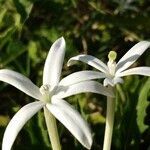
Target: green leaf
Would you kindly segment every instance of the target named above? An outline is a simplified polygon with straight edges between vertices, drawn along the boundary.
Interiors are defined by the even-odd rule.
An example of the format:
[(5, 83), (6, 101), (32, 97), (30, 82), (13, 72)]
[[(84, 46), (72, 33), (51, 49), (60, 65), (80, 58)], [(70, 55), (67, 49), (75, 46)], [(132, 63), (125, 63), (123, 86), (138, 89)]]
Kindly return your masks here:
[(37, 43), (33, 41), (30, 41), (28, 45), (28, 50), (29, 56), (34, 62), (38, 62), (39, 60), (37, 53), (37, 48), (38, 50)]
[(8, 116), (0, 115), (0, 127), (4, 126), (4, 127), (8, 124), (9, 120), (10, 120)]
[(7, 10), (6, 8), (1, 8), (0, 6), (1, 11), (0, 9), (0, 24), (1, 26), (2, 22)]
[(136, 107), (137, 111), (137, 122), (140, 132), (143, 133), (148, 127), (149, 126), (144, 124), (144, 119), (146, 115), (146, 108), (147, 108), (149, 103), (147, 99), (148, 99), (148, 94), (150, 90), (150, 80), (149, 78), (143, 87), (140, 93), (138, 101), (137, 108)]
[(22, 43), (20, 42), (13, 41), (9, 42), (9, 43), (6, 50), (7, 53), (2, 57), (1, 56), (2, 59), (0, 61), (1, 65), (4, 66), (8, 65), (9, 63), (13, 61), (18, 57), (23, 54), (26, 50)]
[(13, 0), (15, 6), (18, 12), (21, 16), (22, 20), (21, 18), (22, 22), (26, 22), (25, 21), (29, 16), (30, 13), (32, 9), (33, 3), (32, 5), (31, 1), (27, 0)]
[(105, 118), (106, 117), (102, 116), (103, 115), (99, 113), (101, 112), (95, 112), (89, 115), (89, 117), (90, 122), (94, 123), (92, 124), (105, 123)]

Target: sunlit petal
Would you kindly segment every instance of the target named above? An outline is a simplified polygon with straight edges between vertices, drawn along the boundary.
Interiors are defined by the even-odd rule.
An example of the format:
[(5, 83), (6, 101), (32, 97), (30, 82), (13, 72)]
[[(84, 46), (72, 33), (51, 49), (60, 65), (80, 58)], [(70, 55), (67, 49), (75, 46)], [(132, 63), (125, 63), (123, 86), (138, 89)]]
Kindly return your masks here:
[(85, 82), (81, 82), (73, 85), (67, 86), (58, 87), (58, 88), (55, 92), (55, 93), (54, 97), (61, 98), (63, 98), (68, 97), (73, 95), (82, 93), (89, 92), (100, 94), (112, 97), (113, 96), (114, 96), (112, 92), (112, 91), (105, 87), (101, 84), (95, 81), (83, 81)]
[(78, 112), (69, 104), (63, 100), (53, 99), (52, 104), (48, 104), (46, 105), (49, 110), (64, 126), (77, 138), (80, 143), (88, 149), (90, 149), (90, 148), (92, 144), (92, 136), (89, 128), (87, 123), (83, 120)]
[(69, 75), (61, 80), (59, 84), (61, 86), (66, 86), (78, 83), (83, 81), (95, 79), (105, 78), (105, 74), (97, 71), (78, 71), (80, 72), (76, 72)]
[(32, 103), (31, 103), (27, 105), (26, 105), (19, 110), (11, 120), (8, 125), (5, 131), (2, 144), (2, 150), (11, 150), (11, 148), (19, 132), (28, 120), (44, 106), (44, 103), (40, 102), (34, 102)]
[(142, 41), (140, 42), (135, 45), (121, 58), (117, 64), (117, 73), (118, 73), (126, 69), (134, 63), (143, 53), (146, 49), (150, 47), (150, 42), (146, 41)]
[(54, 42), (54, 43), (51, 47), (46, 60), (45, 63), (43, 74), (43, 84), (49, 84), (53, 86), (57, 85), (60, 79), (61, 72), (63, 64), (64, 57), (65, 53), (65, 41), (63, 37), (60, 38)]
[(116, 76), (120, 77), (130, 75), (139, 75), (150, 76), (150, 67), (135, 67), (137, 68), (133, 68), (129, 69), (117, 74)]
[(70, 59), (69, 60), (67, 64), (70, 66), (71, 65), (72, 65), (77, 61), (81, 61), (88, 64), (89, 65), (105, 73), (108, 72), (108, 67), (105, 65), (107, 64), (105, 64), (100, 60), (95, 57), (94, 57), (90, 55), (80, 55), (73, 57)]
[(0, 71), (0, 81), (6, 82), (6, 83), (10, 84), (15, 87), (22, 91), (28, 95), (36, 99), (39, 99), (40, 100), (42, 96), (40, 92), (38, 87), (31, 82), (31, 80), (21, 74), (14, 71), (12, 71), (7, 69), (3, 69), (1, 70)]

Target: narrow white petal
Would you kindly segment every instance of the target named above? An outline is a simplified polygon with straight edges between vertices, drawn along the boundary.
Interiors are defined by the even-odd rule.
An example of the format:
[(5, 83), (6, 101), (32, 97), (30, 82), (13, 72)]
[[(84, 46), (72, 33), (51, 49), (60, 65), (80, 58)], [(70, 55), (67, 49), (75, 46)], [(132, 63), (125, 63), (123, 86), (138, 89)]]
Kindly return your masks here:
[(104, 79), (103, 84), (104, 86), (108, 86), (109, 85), (113, 87), (114, 86), (118, 83), (123, 83), (123, 79), (117, 76), (117, 77), (112, 78), (114, 79), (106, 78)]
[(53, 99), (52, 104), (48, 104), (46, 105), (50, 112), (66, 127), (77, 139), (80, 143), (88, 149), (90, 149), (92, 144), (92, 136), (89, 128), (87, 123), (83, 120), (80, 114), (74, 109), (73, 108), (70, 104), (63, 100)]
[(105, 87), (101, 84), (95, 81), (84, 81), (82, 82), (68, 86), (59, 86), (55, 92), (54, 96), (52, 97), (63, 98), (68, 97), (74, 95), (82, 93), (89, 92), (100, 94), (107, 96), (113, 97), (114, 96), (112, 92), (107, 88)]
[(30, 79), (29, 79), (23, 75), (14, 71), (12, 71), (7, 69), (4, 69), (0, 70), (0, 81), (6, 82), (6, 83), (10, 84), (15, 87), (22, 91), (28, 95), (36, 99), (39, 99), (40, 100), (42, 96), (40, 92), (38, 87), (32, 83)]
[(143, 53), (146, 49), (150, 47), (150, 42), (146, 41), (142, 41), (140, 42), (135, 45), (121, 58), (117, 64), (117, 73), (121, 72), (126, 69), (134, 63)]
[(73, 57), (70, 59), (69, 60), (67, 64), (68, 64), (68, 66), (72, 65), (77, 61), (81, 61), (88, 64), (89, 65), (105, 73), (108, 73), (108, 68), (106, 64), (105, 64), (100, 60), (95, 57), (94, 57), (90, 55), (79, 55), (74, 57)]
[(118, 77), (126, 76), (131, 75), (139, 75), (150, 76), (150, 67), (135, 67), (137, 68), (133, 68), (129, 69), (117, 74)]
[(49, 84), (54, 86), (57, 85), (60, 79), (60, 77), (62, 69), (64, 59), (65, 51), (65, 41), (63, 37), (62, 37), (58, 39), (57, 39), (51, 47), (47, 57), (45, 63), (43, 74), (43, 84)]
[(124, 82), (122, 78), (118, 77), (115, 77), (113, 80), (114, 84), (121, 83), (123, 83)]
[(16, 137), (22, 128), (28, 120), (44, 106), (44, 103), (43, 103), (39, 101), (40, 102), (34, 102), (27, 105), (26, 105), (19, 110), (11, 120), (8, 125), (5, 131), (2, 144), (2, 150), (11, 150), (11, 148), (16, 138)]
[(59, 86), (61, 85), (62, 86), (66, 86), (74, 84), (88, 80), (97, 79), (104, 78), (105, 76), (105, 74), (97, 71), (78, 71), (80, 72), (76, 72), (71, 74), (64, 78), (60, 81)]
[(103, 82), (103, 84), (106, 88), (106, 86), (111, 85), (113, 88), (114, 84), (113, 82), (112, 79), (106, 78), (105, 78)]

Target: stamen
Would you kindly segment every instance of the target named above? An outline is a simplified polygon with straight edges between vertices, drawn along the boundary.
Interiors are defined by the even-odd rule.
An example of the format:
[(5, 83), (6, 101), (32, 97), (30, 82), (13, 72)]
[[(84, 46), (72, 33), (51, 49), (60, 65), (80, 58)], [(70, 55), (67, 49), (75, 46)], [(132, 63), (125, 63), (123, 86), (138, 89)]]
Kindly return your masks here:
[(107, 67), (108, 65), (110, 75), (113, 77), (115, 76), (116, 66), (116, 62), (115, 61), (117, 57), (117, 53), (114, 51), (110, 51), (108, 55), (109, 60), (107, 64)]
[(108, 55), (109, 61), (115, 61), (117, 57), (117, 53), (114, 51), (110, 51)]
[(51, 100), (51, 86), (49, 85), (43, 85), (40, 87), (40, 91), (43, 96), (42, 100), (45, 102), (50, 102)]
[(42, 95), (48, 94), (50, 91), (50, 87), (51, 89), (50, 85), (42, 85), (40, 88), (40, 93), (41, 91)]

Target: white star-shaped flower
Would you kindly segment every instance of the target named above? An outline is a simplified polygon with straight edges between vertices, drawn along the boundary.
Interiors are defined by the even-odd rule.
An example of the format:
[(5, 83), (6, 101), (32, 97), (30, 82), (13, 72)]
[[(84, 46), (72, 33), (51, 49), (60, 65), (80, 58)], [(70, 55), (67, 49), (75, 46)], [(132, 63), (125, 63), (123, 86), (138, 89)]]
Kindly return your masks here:
[(113, 51), (110, 52), (108, 56), (109, 58), (107, 65), (105, 64), (100, 60), (90, 55), (80, 55), (73, 57), (68, 61), (68, 65), (71, 65), (75, 63), (75, 61), (81, 61), (95, 68), (101, 72), (102, 72), (101, 76), (98, 77), (101, 78), (105, 78), (104, 83), (103, 81), (104, 86), (110, 85), (113, 86), (118, 83), (122, 83), (123, 81), (121, 77), (131, 75), (135, 75), (135, 74), (139, 75), (150, 76), (150, 67), (137, 67), (129, 69), (128, 69), (143, 53), (146, 49), (150, 47), (150, 42), (148, 41), (141, 41), (131, 48), (118, 62), (117, 64), (115, 61), (117, 53)]
[(94, 81), (86, 81), (91, 79), (98, 78), (96, 77), (102, 74), (98, 72), (87, 71), (83, 71), (74, 73), (66, 77), (60, 81), (61, 72), (65, 53), (65, 41), (63, 37), (55, 41), (55, 42), (50, 49), (49, 53), (46, 60), (43, 73), (43, 84), (40, 89), (34, 84), (28, 78), (17, 72), (6, 69), (0, 69), (0, 80), (10, 84), (32, 97), (40, 101), (33, 102), (26, 105), (19, 110), (11, 120), (8, 125), (5, 131), (2, 144), (2, 150), (10, 150), (19, 132), (28, 120), (41, 109), (43, 108), (52, 113), (54, 117), (58, 119), (77, 139), (80, 143), (88, 149), (90, 149), (92, 142), (92, 138), (90, 130), (87, 123), (84, 121), (80, 115), (70, 104), (62, 99), (72, 95), (73, 95), (85, 92), (90, 92), (97, 93), (109, 96), (113, 96), (113, 93), (104, 87), (100, 84)]

